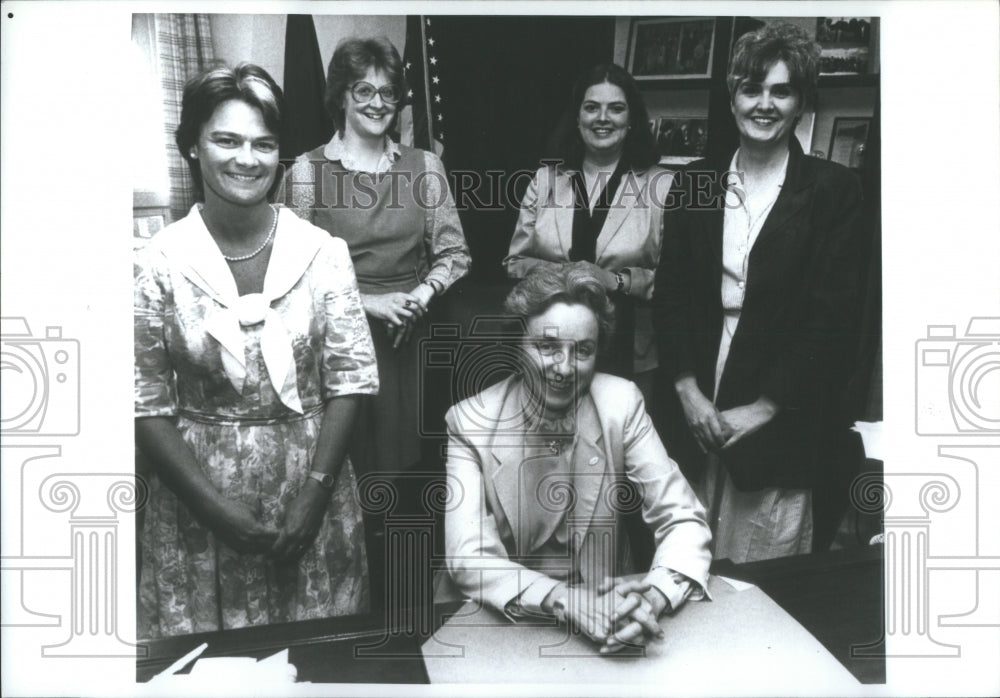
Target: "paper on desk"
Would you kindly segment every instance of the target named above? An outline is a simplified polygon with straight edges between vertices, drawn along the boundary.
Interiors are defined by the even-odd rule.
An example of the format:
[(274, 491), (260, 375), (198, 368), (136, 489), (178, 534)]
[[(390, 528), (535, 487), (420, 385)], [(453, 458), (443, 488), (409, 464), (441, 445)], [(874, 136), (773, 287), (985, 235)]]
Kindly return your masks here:
[(296, 682), (297, 670), (288, 660), (290, 651), (286, 649), (259, 661), (251, 657), (215, 657), (198, 659), (188, 675), (176, 673), (207, 648), (207, 644), (203, 644), (152, 679), (147, 686), (153, 689), (179, 689), (193, 690), (215, 688), (219, 686), (253, 686), (258, 695), (270, 695), (270, 690), (277, 686), (287, 686)]
[(858, 421), (853, 425), (852, 430), (861, 435), (866, 458), (871, 459), (884, 461), (882, 443), (882, 422), (864, 422)]

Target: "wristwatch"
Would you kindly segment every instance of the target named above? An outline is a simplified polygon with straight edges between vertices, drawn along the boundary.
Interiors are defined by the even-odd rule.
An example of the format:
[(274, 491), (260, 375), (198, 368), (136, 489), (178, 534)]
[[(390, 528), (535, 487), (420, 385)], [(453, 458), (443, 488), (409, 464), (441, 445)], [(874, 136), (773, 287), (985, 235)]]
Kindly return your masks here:
[(332, 490), (334, 483), (334, 477), (329, 474), (314, 470), (309, 472), (308, 477), (317, 481), (324, 488), (328, 490)]
[(620, 271), (615, 273), (615, 278), (617, 283), (616, 292), (621, 293), (625, 290), (625, 277)]

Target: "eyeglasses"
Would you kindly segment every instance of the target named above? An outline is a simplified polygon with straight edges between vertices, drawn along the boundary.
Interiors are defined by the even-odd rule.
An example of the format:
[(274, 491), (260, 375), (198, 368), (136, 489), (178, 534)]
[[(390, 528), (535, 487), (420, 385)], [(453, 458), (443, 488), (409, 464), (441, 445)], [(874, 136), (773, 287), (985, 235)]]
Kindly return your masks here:
[(400, 96), (400, 91), (395, 85), (384, 85), (380, 89), (367, 82), (361, 81), (352, 85), (350, 89), (354, 101), (358, 103), (366, 103), (374, 99), (376, 94), (380, 95), (383, 101), (388, 104), (395, 104), (399, 102)]

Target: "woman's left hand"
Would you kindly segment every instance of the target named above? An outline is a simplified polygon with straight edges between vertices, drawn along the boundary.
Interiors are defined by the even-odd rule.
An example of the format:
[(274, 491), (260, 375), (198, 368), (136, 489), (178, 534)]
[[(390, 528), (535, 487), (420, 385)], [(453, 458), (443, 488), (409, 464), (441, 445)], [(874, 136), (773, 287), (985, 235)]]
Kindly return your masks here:
[(723, 451), (757, 431), (771, 421), (778, 411), (777, 405), (770, 398), (762, 397), (753, 403), (725, 410), (720, 413), (720, 419), (729, 432), (729, 437), (722, 446)]
[(302, 556), (312, 544), (319, 530), (331, 493), (314, 480), (308, 479), (303, 484), (298, 495), (287, 507), (279, 535), (269, 553), (269, 557), (285, 562), (296, 560)]

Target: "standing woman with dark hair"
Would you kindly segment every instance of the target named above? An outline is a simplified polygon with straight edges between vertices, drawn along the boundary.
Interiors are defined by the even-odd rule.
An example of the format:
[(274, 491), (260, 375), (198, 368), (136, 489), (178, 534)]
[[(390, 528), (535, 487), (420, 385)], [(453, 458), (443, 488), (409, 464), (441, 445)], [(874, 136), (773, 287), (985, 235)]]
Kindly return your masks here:
[(363, 528), (351, 463), (345, 455), (361, 395), (379, 390), (374, 352), (346, 245), (268, 201), (277, 173), (283, 95), (271, 77), (256, 65), (242, 64), (235, 69), (219, 68), (194, 77), (185, 87), (176, 143), (190, 168), (201, 199), (186, 217), (165, 228), (137, 253), (135, 269), (135, 427), (137, 444), (154, 469), (142, 535), (143, 551), (139, 595), (139, 637), (148, 638), (363, 612), (369, 603)]
[(672, 183), (672, 173), (655, 166), (656, 154), (645, 105), (633, 77), (615, 64), (603, 64), (585, 72), (574, 85), (571, 102), (553, 136), (550, 148), (550, 161), (537, 172), (523, 197), (519, 219), (504, 264), (511, 279), (522, 279), (533, 269), (573, 261), (587, 262), (615, 300), (617, 329), (600, 369), (634, 379), (646, 390), (657, 361), (647, 300), (652, 298), (654, 273), (659, 258), (662, 234), (663, 203)]
[[(844, 360), (858, 295), (861, 190), (853, 174), (842, 166), (805, 155), (793, 133), (802, 112), (815, 98), (820, 50), (802, 28), (777, 22), (740, 37), (735, 45), (727, 79), (740, 145), (726, 160), (693, 162), (690, 169), (700, 177), (685, 177), (674, 191), (680, 207), (667, 213), (663, 256), (657, 273), (654, 306), (669, 415), (664, 426), (664, 437), (689, 474), (704, 469), (700, 493), (708, 509), (715, 539), (714, 556), (741, 562), (810, 552), (812, 536), (812, 488), (822, 485), (835, 438), (845, 427), (834, 408), (837, 385), (846, 380)], [(705, 172), (711, 173), (712, 193), (704, 192)]]
[(388, 136), (408, 95), (399, 53), (387, 38), (345, 39), (337, 47), (329, 65), (325, 103), (337, 129), (329, 143), (299, 157), (286, 179), (292, 204), (299, 215), (347, 242), (358, 276), (361, 295), (375, 344), (381, 384), (380, 394), (363, 404), (351, 453), (364, 470), (398, 474), (414, 467), (421, 460), (419, 372), (419, 339), (427, 326), (425, 316), (435, 299), (469, 271), (470, 256), (441, 161), (434, 153), (399, 145)]

